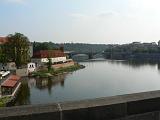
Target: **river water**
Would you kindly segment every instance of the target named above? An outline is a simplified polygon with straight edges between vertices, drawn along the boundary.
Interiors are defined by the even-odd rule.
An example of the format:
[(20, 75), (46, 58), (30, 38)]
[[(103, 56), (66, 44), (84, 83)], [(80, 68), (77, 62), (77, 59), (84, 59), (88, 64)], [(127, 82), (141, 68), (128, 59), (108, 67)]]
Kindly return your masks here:
[(40, 104), (58, 102), (69, 101), (89, 99), (103, 97), (135, 93), (147, 91), (160, 90), (160, 63), (156, 62), (133, 61), (118, 61), (106, 60), (104, 61), (95, 61), (83, 62), (79, 63), (86, 66), (86, 68), (70, 73), (65, 74), (57, 76), (51, 79), (42, 79), (28, 78), (24, 78), (22, 82), (22, 87), (20, 92), (16, 101), (16, 105), (36, 104)]

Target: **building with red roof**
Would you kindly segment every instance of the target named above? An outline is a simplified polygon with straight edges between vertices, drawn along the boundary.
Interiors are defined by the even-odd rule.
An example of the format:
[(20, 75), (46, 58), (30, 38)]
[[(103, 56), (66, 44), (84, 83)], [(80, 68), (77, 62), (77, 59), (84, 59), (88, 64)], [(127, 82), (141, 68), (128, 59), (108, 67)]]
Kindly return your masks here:
[(11, 95), (15, 90), (20, 83), (20, 77), (16, 75), (10, 75), (1, 85), (1, 91), (2, 95)]
[(53, 64), (66, 62), (66, 57), (65, 53), (61, 50), (41, 50), (39, 51), (38, 51), (34, 53), (33, 54), (32, 62), (33, 62), (40, 65), (48, 62), (48, 58), (50, 58), (52, 63), (53, 63)]

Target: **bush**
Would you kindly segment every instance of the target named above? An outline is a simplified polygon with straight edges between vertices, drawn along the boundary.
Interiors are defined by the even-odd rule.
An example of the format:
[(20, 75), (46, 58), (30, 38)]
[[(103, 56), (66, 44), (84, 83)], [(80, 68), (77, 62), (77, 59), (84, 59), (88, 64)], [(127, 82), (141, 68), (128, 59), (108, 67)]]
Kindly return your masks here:
[(6, 102), (7, 103), (13, 98), (9, 96), (10, 97), (6, 96), (8, 97), (4, 97), (0, 98), (0, 107), (5, 107), (6, 106)]

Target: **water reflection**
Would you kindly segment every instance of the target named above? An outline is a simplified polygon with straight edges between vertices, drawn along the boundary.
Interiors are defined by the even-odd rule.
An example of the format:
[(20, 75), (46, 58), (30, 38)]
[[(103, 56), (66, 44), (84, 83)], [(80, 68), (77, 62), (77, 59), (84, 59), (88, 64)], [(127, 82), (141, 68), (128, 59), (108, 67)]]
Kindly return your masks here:
[(160, 61), (150, 60), (131, 60), (127, 61), (123, 60), (108, 60), (109, 63), (113, 64), (122, 65), (129, 66), (133, 68), (139, 68), (147, 65), (151, 66), (155, 66), (160, 64)]
[(22, 82), (22, 89), (18, 96), (16, 105), (33, 104), (39, 104), (55, 102), (71, 101), (74, 100), (89, 99), (93, 98), (110, 96), (140, 92), (156, 90), (160, 90), (160, 72), (156, 72), (160, 70), (160, 61), (152, 61), (148, 60), (142, 61), (138, 60), (122, 61), (109, 60), (103, 61), (98, 61), (94, 61), (84, 62), (80, 64), (84, 64), (87, 68), (76, 71), (71, 74), (65, 74), (56, 76), (52, 78), (47, 78), (42, 79), (38, 78), (25, 78)]
[(157, 64), (157, 68), (160, 72), (160, 63)]
[(30, 89), (28, 85), (27, 79), (26, 78), (22, 78), (25, 80), (22, 82), (21, 88), (16, 100), (17, 101), (15, 105), (25, 105), (30, 104)]
[(62, 87), (64, 87), (64, 85), (65, 81), (64, 83), (67, 74), (62, 74), (64, 75), (60, 75), (50, 78), (26, 78), (28, 77), (24, 78), (23, 77), (21, 89), (17, 97), (16, 104), (14, 105), (26, 105), (31, 103), (30, 100), (30, 90), (31, 88), (35, 88), (40, 90), (44, 90), (46, 89), (48, 90), (48, 94), (50, 94), (51, 95), (53, 91), (52, 90), (53, 87), (59, 85)]

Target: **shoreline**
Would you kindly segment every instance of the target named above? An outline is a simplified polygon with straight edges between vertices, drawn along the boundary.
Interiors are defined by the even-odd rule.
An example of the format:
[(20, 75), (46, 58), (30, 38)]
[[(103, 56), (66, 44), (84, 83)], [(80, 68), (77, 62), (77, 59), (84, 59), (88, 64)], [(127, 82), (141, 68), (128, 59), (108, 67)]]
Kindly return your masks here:
[(40, 70), (36, 72), (34, 72), (28, 77), (32, 77), (45, 78), (57, 76), (65, 73), (73, 72), (77, 70), (85, 68), (85, 66), (83, 65), (81, 65), (77, 63), (71, 66), (66, 67), (62, 67), (54, 69), (49, 70), (51, 71), (45, 70)]

